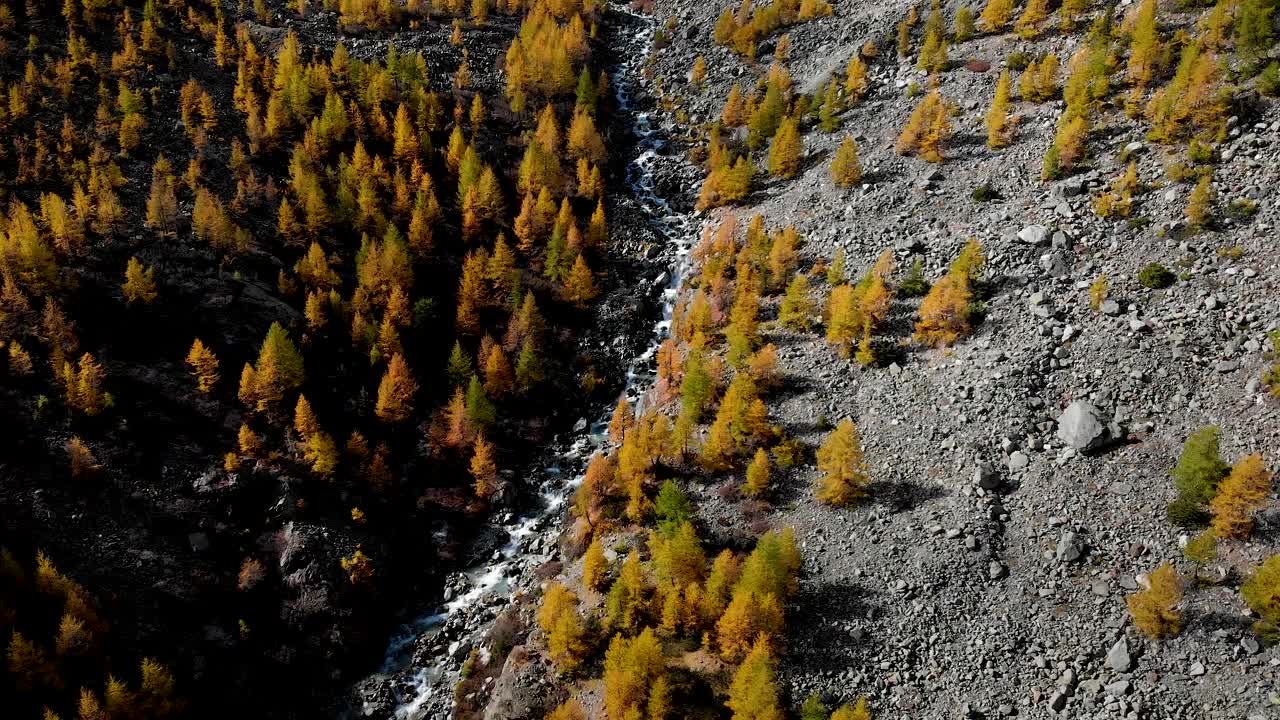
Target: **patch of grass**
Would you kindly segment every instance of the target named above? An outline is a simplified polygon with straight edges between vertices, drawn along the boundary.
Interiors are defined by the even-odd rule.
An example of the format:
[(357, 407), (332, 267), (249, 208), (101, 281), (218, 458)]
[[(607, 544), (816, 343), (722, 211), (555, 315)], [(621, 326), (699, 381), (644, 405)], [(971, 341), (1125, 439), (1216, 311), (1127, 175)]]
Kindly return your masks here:
[(974, 188), (971, 194), (972, 199), (976, 202), (988, 202), (1000, 199), (1000, 194), (988, 184), (983, 184)]
[(1014, 70), (1021, 71), (1026, 69), (1034, 59), (1032, 55), (1024, 51), (1016, 51), (1008, 56), (1006, 63), (1008, 67)]
[(1235, 260), (1239, 259), (1244, 256), (1245, 252), (1243, 248), (1239, 245), (1219, 247), (1216, 252), (1216, 253), (1219, 258)]
[(1137, 278), (1139, 283), (1143, 286), (1150, 289), (1163, 289), (1172, 285), (1175, 280), (1174, 274), (1166, 267), (1158, 263), (1150, 263), (1142, 268), (1139, 272)]
[(1213, 162), (1216, 156), (1216, 152), (1212, 145), (1199, 139), (1193, 139), (1188, 146), (1187, 152), (1188, 159), (1195, 163), (1202, 164)]
[(1247, 220), (1253, 217), (1259, 210), (1259, 204), (1255, 201), (1245, 198), (1236, 198), (1231, 201), (1228, 206), (1227, 213), (1230, 218), (1239, 221)]

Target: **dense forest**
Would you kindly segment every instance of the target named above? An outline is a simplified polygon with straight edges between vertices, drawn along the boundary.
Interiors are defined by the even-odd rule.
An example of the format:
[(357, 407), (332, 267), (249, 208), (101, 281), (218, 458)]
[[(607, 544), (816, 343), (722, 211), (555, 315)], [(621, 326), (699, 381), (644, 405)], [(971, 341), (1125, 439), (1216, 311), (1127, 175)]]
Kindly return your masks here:
[(325, 682), (376, 668), (386, 636), (412, 594), (435, 583), (430, 555), (452, 562), (477, 518), (519, 501), (512, 477), (580, 403), (610, 390), (608, 359), (575, 351), (601, 290), (610, 288), (607, 211), (609, 79), (592, 52), (601, 10), (593, 3), (327, 1), (79, 0), (51, 4), (16, 0), (0, 6), (4, 149), (0, 339), (5, 357), (1, 398), (9, 425), (0, 473), (6, 578), (0, 607), (11, 672), (1, 686), (14, 717), (167, 717), (184, 704), (196, 716), (251, 710), (253, 716), (313, 716), (338, 693)]

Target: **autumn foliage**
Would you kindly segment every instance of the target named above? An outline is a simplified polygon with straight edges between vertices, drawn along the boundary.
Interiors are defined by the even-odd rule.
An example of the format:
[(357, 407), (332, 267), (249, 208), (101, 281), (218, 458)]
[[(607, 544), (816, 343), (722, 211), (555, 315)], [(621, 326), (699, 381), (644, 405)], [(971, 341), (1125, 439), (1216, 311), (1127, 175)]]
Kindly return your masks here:
[(1174, 567), (1165, 563), (1151, 572), (1148, 579), (1149, 587), (1127, 597), (1126, 601), (1136, 627), (1146, 636), (1158, 640), (1177, 635), (1182, 627), (1182, 614), (1176, 609), (1183, 597), (1183, 582)]

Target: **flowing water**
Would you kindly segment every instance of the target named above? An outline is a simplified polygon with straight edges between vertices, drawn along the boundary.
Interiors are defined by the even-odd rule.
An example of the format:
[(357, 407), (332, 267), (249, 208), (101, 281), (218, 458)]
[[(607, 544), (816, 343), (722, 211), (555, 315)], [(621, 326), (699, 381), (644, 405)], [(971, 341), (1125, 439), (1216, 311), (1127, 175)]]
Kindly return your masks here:
[[(448, 657), (437, 658), (432, 665), (409, 670), (411, 652), (418, 638), (445, 623), (457, 613), (510, 596), (513, 586), (523, 571), (551, 558), (531, 552), (532, 539), (555, 539), (558, 522), (575, 487), (581, 482), (581, 474), (564, 475), (560, 462), (578, 467), (583, 459), (602, 444), (613, 406), (601, 407), (596, 420), (571, 441), (569, 448), (543, 468), (544, 479), (536, 507), (502, 525), (509, 539), (487, 562), (463, 571), (465, 591), (447, 600), (443, 605), (403, 627), (389, 642), (383, 674), (413, 673), (398, 689), (397, 719), (420, 720), (442, 686), (437, 681), (447, 673), (453, 661)], [(625, 394), (637, 411), (642, 410), (644, 396), (654, 383), (651, 369), (658, 347), (667, 335), (679, 288), (689, 265), (689, 252), (698, 234), (693, 216), (676, 211), (655, 191), (655, 168), (665, 146), (652, 113), (636, 109), (633, 94), (643, 81), (640, 73), (657, 26), (653, 19), (616, 4), (609, 6), (616, 18), (629, 19), (628, 27), (613, 29), (618, 42), (611, 50), (619, 60), (610, 71), (619, 117), (630, 120), (635, 142), (626, 171), (626, 190), (645, 215), (671, 259), (661, 302), (661, 319), (656, 322), (648, 349), (632, 360), (626, 372)], [(543, 542), (541, 548), (555, 545)]]

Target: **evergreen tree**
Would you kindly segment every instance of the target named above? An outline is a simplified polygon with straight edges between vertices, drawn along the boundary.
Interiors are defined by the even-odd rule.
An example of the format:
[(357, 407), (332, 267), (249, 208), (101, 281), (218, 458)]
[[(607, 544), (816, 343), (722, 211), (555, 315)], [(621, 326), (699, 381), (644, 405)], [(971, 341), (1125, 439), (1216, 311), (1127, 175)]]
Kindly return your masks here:
[(785, 103), (781, 89), (775, 82), (769, 82), (766, 88), (765, 95), (748, 120), (748, 146), (754, 150), (762, 148), (766, 140), (773, 137), (782, 123), (785, 110)]
[(800, 720), (829, 720), (830, 712), (817, 692), (813, 692), (808, 695), (801, 707), (800, 714)]
[(446, 366), (446, 374), (451, 385), (456, 387), (461, 385), (469, 379), (473, 372), (471, 361), (467, 354), (463, 349), (459, 341), (455, 341)]
[(496, 419), (495, 409), (484, 390), (482, 383), (477, 375), (472, 373), (466, 393), (466, 411), (469, 422), (480, 430), (492, 425)]
[(819, 109), (819, 125), (823, 132), (834, 132), (840, 128), (841, 121), (838, 115), (840, 108), (837, 92), (837, 85), (834, 79), (826, 83)]
[(1272, 46), (1274, 25), (1272, 17), (1277, 5), (1269, 0), (1245, 0), (1238, 5), (1234, 37), (1236, 48), (1248, 60), (1252, 62)]
[(798, 332), (807, 332), (811, 329), (813, 322), (812, 318), (815, 311), (815, 304), (809, 294), (810, 290), (807, 276), (798, 272), (792, 279), (788, 286), (779, 311), (779, 321), (784, 326)]
[(1214, 496), (1221, 480), (1229, 474), (1231, 467), (1221, 459), (1219, 452), (1220, 429), (1216, 426), (1208, 426), (1191, 434), (1184, 444), (1178, 463), (1171, 471), (1175, 487), (1180, 497), (1198, 505), (1208, 504)]
[(657, 526), (660, 533), (664, 535), (670, 536), (683, 524), (693, 518), (692, 505), (687, 495), (674, 480), (668, 479), (662, 483), (653, 508), (658, 521)]
[(525, 338), (521, 345), (516, 368), (516, 382), (522, 389), (527, 390), (541, 382), (544, 377), (543, 362), (535, 339), (531, 336)]

